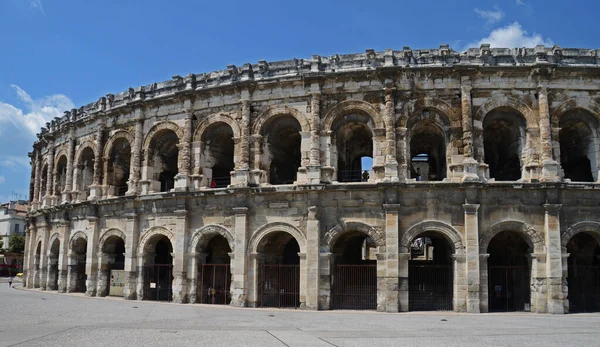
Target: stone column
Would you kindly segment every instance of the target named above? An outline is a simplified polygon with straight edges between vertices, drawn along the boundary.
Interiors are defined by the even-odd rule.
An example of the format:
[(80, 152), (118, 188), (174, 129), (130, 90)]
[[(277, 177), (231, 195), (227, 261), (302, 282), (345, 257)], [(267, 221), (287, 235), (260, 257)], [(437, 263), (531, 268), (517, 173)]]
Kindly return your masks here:
[(552, 150), (551, 127), (548, 99), (548, 94), (546, 86), (540, 85), (538, 88), (539, 116), (539, 123), (541, 146), (541, 154), (542, 168), (541, 181), (548, 182), (556, 182), (560, 181), (560, 174), (559, 176), (560, 166), (558, 163), (553, 157)]
[[(467, 312), (467, 304), (468, 294), (467, 288), (468, 288), (466, 275), (467, 263), (467, 258), (466, 254), (462, 253), (456, 253), (452, 255), (453, 261), (453, 310), (456, 312)], [(477, 307), (477, 311), (473, 312), (479, 312), (479, 307)], [(479, 291), (476, 295), (479, 296)]]
[(263, 176), (264, 171), (261, 169), (261, 165), (263, 150), (263, 136), (258, 134), (253, 134), (252, 136), (254, 161), (253, 162), (253, 170), (251, 170), (249, 178), (249, 184), (256, 186), (258, 186), (262, 183), (264, 183)]
[(97, 256), (98, 268), (96, 278), (97, 279), (96, 286), (96, 296), (101, 297), (106, 297), (109, 293), (109, 284), (110, 264), (111, 260), (113, 260), (109, 254), (103, 253), (102, 254), (101, 249)]
[[(261, 266), (264, 262), (264, 255), (256, 253), (248, 253), (247, 280), (247, 289), (246, 287), (247, 294), (245, 306), (246, 305), (249, 307), (258, 307), (260, 302), (259, 297), (259, 270)], [(235, 294), (235, 287), (234, 292)], [(232, 304), (233, 306), (233, 299)]]
[(60, 244), (60, 248), (58, 260), (58, 289), (59, 293), (63, 293), (67, 291), (68, 260), (70, 237), (71, 226), (69, 221), (64, 220), (61, 222), (65, 223), (61, 226), (62, 232), (62, 241)]
[(307, 254), (305, 253), (298, 252), (299, 260), (299, 286), (300, 284), (299, 293), (299, 309), (306, 309), (306, 300), (308, 285), (307, 270)]
[[(146, 266), (154, 264), (155, 253), (137, 253), (138, 266), (137, 277), (131, 278), (135, 281), (136, 288), (135, 295), (129, 295), (129, 299), (134, 299), (141, 300), (148, 299), (147, 296), (148, 294), (144, 292), (145, 284), (145, 273), (147, 270)], [(125, 288), (130, 284), (128, 282)], [(126, 279), (129, 281), (129, 278)]]
[(248, 231), (247, 220), (248, 207), (234, 207), (235, 217), (235, 242), (234, 257), (232, 260), (232, 285), (233, 289), (231, 303), (232, 306), (241, 307), (245, 307), (247, 304), (248, 291), (247, 284), (248, 275), (247, 254)]
[(470, 79), (462, 76), (461, 95), (462, 125), (463, 131), (463, 174), (462, 181), (479, 181), (478, 171), (479, 167), (479, 163), (474, 159), (473, 138), (472, 100), (471, 97), (471, 92), (472, 88)]
[(48, 250), (48, 243), (49, 239), (50, 227), (45, 219), (39, 223), (37, 233), (41, 228), (42, 232), (42, 244), (40, 252), (39, 267), (39, 276), (40, 277), (36, 278), (37, 284), (41, 290), (46, 290), (47, 286), (47, 280), (48, 258), (47, 254)]
[(318, 310), (319, 306), (320, 272), (319, 274), (320, 252), (320, 231), (319, 210), (318, 206), (308, 206), (308, 216), (306, 224), (307, 236), (307, 243), (305, 267), (306, 275), (306, 309), (311, 310)]
[(395, 88), (385, 88), (385, 124), (386, 130), (385, 167), (385, 181), (398, 182), (398, 163), (396, 157), (396, 144), (395, 121), (395, 113), (394, 92)]
[(466, 291), (465, 295), (466, 303), (466, 311), (470, 313), (477, 313), (481, 312), (481, 298), (480, 293), (482, 281), (480, 267), (478, 215), (479, 204), (463, 204), (464, 214), (466, 265), (465, 272), (466, 270)]
[(530, 285), (531, 297), (531, 312), (538, 313), (548, 313), (547, 303), (548, 295), (546, 287), (547, 280), (546, 269), (546, 252), (542, 253), (530, 253), (529, 258), (531, 273)]
[(99, 221), (97, 217), (91, 216), (87, 216), (88, 224), (88, 230), (86, 231), (87, 237), (86, 266), (85, 270), (87, 278), (86, 281), (86, 296), (96, 296), (97, 284), (98, 263), (97, 261), (98, 257), (99, 225)]
[(406, 139), (407, 131), (407, 127), (398, 127), (396, 129), (398, 150), (397, 154), (399, 163), (398, 162), (399, 168), (399, 181), (404, 181), (411, 177), (408, 173), (408, 160), (409, 160), (407, 152), (407, 137)]
[(489, 297), (488, 288), (488, 262), (489, 254), (479, 254), (479, 262), (481, 274), (480, 281), (480, 312), (484, 313), (489, 311), (489, 300), (488, 295)]
[(35, 165), (34, 168), (34, 189), (32, 203), (32, 211), (36, 211), (39, 207), (39, 201), (41, 173), (41, 158), (38, 153), (37, 148), (34, 152), (33, 157)]
[(402, 312), (409, 312), (409, 261), (411, 257), (410, 248), (408, 253), (398, 253), (398, 264), (399, 286), (398, 290), (399, 300), (399, 310)]
[[(90, 193), (87, 200), (96, 200), (102, 198), (102, 183), (101, 176), (102, 178), (103, 158), (103, 150), (104, 144), (103, 137), (103, 133), (105, 125), (104, 122), (100, 122), (96, 131), (95, 139), (94, 144), (94, 153), (93, 176), (93, 181), (90, 187)], [(107, 170), (103, 172), (106, 174)]]
[[(139, 236), (140, 230), (139, 219), (136, 213), (130, 213), (125, 216), (126, 218), (125, 263), (125, 275), (124, 298), (128, 300), (132, 300), (136, 299), (136, 283), (139, 290), (140, 279), (142, 282), (142, 290), (143, 288), (143, 275), (142, 271), (144, 263), (136, 257), (138, 249)], [(142, 299), (140, 296), (141, 294), (137, 293), (137, 298)]]
[[(315, 92), (311, 93), (311, 114), (310, 151), (309, 164), (307, 167), (307, 184), (321, 184), (321, 167), (320, 132), (320, 125), (321, 121), (320, 117), (321, 109), (321, 94), (319, 90)], [(318, 83), (313, 88), (319, 89)]]
[(562, 283), (563, 285), (562, 255), (560, 231), (560, 218), (559, 214), (562, 206), (561, 204), (544, 204), (545, 214), (544, 226), (546, 250), (546, 273), (547, 277), (546, 284), (548, 298), (547, 299), (547, 305), (548, 313), (555, 314), (564, 314), (563, 293)]
[(125, 195), (134, 195), (138, 194), (139, 190), (139, 185), (141, 178), (141, 161), (142, 149), (143, 133), (144, 113), (144, 109), (136, 109), (136, 121), (134, 141), (132, 151), (130, 166), (130, 175), (128, 183), (128, 190)]
[(75, 147), (75, 127), (72, 125), (70, 125), (68, 142), (67, 157), (67, 163), (66, 174), (65, 187), (62, 193), (61, 203), (67, 203), (71, 202), (71, 192), (73, 184), (73, 166)]
[(249, 92), (245, 98), (241, 99), (241, 130), (238, 151), (239, 158), (236, 164), (234, 180), (232, 178), (232, 185), (237, 186), (247, 186), (249, 182), (250, 160), (250, 127), (251, 105)]
[(186, 108), (185, 109), (186, 114), (184, 119), (183, 136), (179, 145), (180, 151), (178, 167), (178, 173), (175, 178), (175, 191), (186, 191), (190, 185), (191, 163), (191, 146), (193, 130), (193, 112), (191, 109), (191, 101), (187, 99), (184, 103)]
[(67, 264), (68, 264), (67, 268), (66, 291), (67, 293), (71, 293), (75, 292), (77, 283), (77, 279), (78, 275), (76, 267), (72, 265), (77, 265), (78, 261), (77, 254), (74, 254), (70, 248), (67, 254)]
[(184, 303), (188, 302), (187, 264), (187, 259), (186, 255), (189, 236), (189, 229), (188, 214), (187, 210), (182, 209), (174, 211), (176, 217), (175, 236), (175, 243), (173, 246), (174, 255), (173, 262), (172, 300), (176, 303)]
[(319, 289), (319, 309), (323, 310), (327, 310), (332, 309), (332, 298), (333, 294), (332, 289), (331, 282), (335, 258), (335, 254), (327, 252), (319, 253), (320, 262), (319, 260), (320, 285)]
[(208, 253), (199, 253), (193, 252), (188, 255), (188, 279), (189, 283), (188, 298), (190, 303), (202, 303), (198, 298), (198, 274), (200, 270), (200, 265), (205, 264)]
[(52, 199), (54, 196), (54, 175), (53, 177), (54, 169), (54, 156), (55, 154), (54, 141), (50, 141), (48, 144), (48, 163), (47, 172), (46, 193), (43, 205), (47, 207), (51, 205)]
[(382, 292), (385, 296), (385, 312), (399, 312), (399, 263), (398, 259), (399, 249), (399, 216), (400, 204), (384, 204), (385, 216), (386, 220), (385, 235), (386, 244), (385, 248), (386, 256), (386, 272), (385, 287)]

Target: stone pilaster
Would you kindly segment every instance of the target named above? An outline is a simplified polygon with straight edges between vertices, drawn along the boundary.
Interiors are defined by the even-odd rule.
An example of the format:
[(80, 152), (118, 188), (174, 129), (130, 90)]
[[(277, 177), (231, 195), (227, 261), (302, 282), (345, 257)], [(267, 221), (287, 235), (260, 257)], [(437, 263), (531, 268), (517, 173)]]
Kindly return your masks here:
[(47, 207), (51, 205), (52, 199), (54, 196), (54, 156), (55, 154), (54, 141), (50, 141), (48, 144), (48, 162), (47, 173), (46, 190), (44, 199), (43, 206)]
[(564, 309), (563, 300), (564, 300), (562, 284), (563, 284), (563, 276), (562, 263), (563, 259), (560, 232), (560, 217), (559, 215), (562, 205), (558, 204), (544, 204), (545, 214), (544, 226), (546, 249), (546, 273), (547, 277), (546, 281), (547, 295), (547, 312), (553, 314), (564, 314)]
[(488, 278), (489, 274), (488, 273), (488, 262), (489, 254), (479, 254), (479, 264), (481, 273), (480, 278), (480, 312), (484, 313), (485, 312), (489, 312), (489, 307)]
[(179, 156), (178, 171), (179, 171), (175, 178), (175, 190), (179, 191), (183, 191), (187, 190), (191, 182), (190, 178), (191, 168), (191, 146), (193, 130), (193, 112), (191, 109), (191, 100), (185, 100), (184, 104), (186, 115), (185, 115), (183, 131), (183, 138), (181, 139)]
[(71, 226), (69, 221), (62, 220), (61, 222), (64, 223), (59, 227), (63, 230), (59, 232), (62, 234), (62, 239), (60, 245), (60, 249), (58, 257), (58, 290), (61, 294), (67, 291), (68, 267), (68, 260), (69, 246)]
[(398, 288), (399, 304), (399, 311), (404, 312), (408, 312), (409, 310), (409, 261), (411, 257), (410, 251), (409, 253), (398, 253), (398, 268), (399, 284)]
[(141, 280), (143, 291), (143, 274), (142, 269), (144, 264), (137, 256), (140, 229), (139, 222), (139, 218), (136, 213), (127, 214), (126, 227), (125, 254), (125, 272), (126, 282), (124, 288), (124, 298), (128, 300), (141, 299), (139, 292), (136, 294), (136, 285), (139, 290), (139, 284)]
[(249, 184), (256, 186), (258, 186), (262, 183), (265, 183), (266, 178), (263, 170), (261, 170), (261, 159), (263, 152), (263, 136), (258, 134), (252, 135), (253, 151), (254, 160), (253, 161), (253, 168), (250, 172), (249, 179)]
[(67, 161), (66, 175), (65, 186), (64, 190), (61, 192), (62, 196), (61, 203), (67, 203), (71, 202), (71, 193), (73, 185), (73, 166), (75, 147), (75, 127), (72, 125), (70, 125), (68, 138)]
[(145, 114), (144, 109), (136, 109), (136, 120), (134, 140), (132, 151), (130, 167), (130, 175), (128, 183), (128, 190), (125, 195), (135, 195), (139, 193), (139, 185), (141, 178), (141, 162), (143, 134), (143, 130), (144, 116)]
[(86, 264), (86, 289), (85, 296), (95, 296), (97, 288), (98, 261), (97, 263), (98, 255), (97, 255), (99, 244), (99, 221), (97, 217), (89, 216), (87, 218), (88, 222), (87, 239)]
[(146, 265), (153, 265), (151, 264), (154, 260), (155, 254), (142, 253), (138, 253), (137, 256), (138, 265), (137, 276), (132, 276), (127, 278), (127, 283), (125, 289), (130, 286), (129, 279), (135, 280), (135, 295), (124, 294), (126, 297), (129, 296), (129, 299), (133, 299), (142, 300), (147, 299), (148, 292), (146, 294), (144, 290), (145, 286), (144, 279), (147, 269)]
[(187, 259), (186, 255), (187, 251), (187, 245), (189, 237), (189, 230), (188, 211), (182, 209), (182, 210), (173, 211), (176, 216), (175, 237), (175, 243), (173, 247), (174, 252), (173, 263), (172, 299), (176, 303), (184, 303), (188, 302), (188, 292), (187, 269)]
[(384, 204), (385, 216), (386, 222), (385, 231), (386, 249), (385, 247), (386, 257), (385, 261), (386, 265), (386, 272), (385, 287), (383, 291), (385, 298), (385, 312), (399, 312), (399, 263), (398, 259), (399, 249), (399, 215), (400, 205), (396, 204)]
[(333, 294), (331, 282), (331, 279), (333, 271), (335, 256), (336, 255), (332, 253), (324, 252), (319, 254), (320, 261), (319, 262), (319, 271), (320, 275), (319, 292), (319, 309), (324, 310), (328, 310), (332, 308), (332, 298)]
[[(456, 253), (452, 255), (453, 261), (453, 310), (456, 312), (467, 312), (467, 301), (469, 292), (467, 290), (468, 287), (467, 282), (466, 274), (467, 264), (467, 258), (466, 254), (462, 253)], [(473, 312), (479, 312), (479, 307), (477, 307), (477, 311)], [(479, 296), (479, 291), (476, 295)]]
[(44, 220), (43, 222), (39, 223), (37, 231), (39, 233), (42, 229), (42, 243), (40, 252), (39, 257), (39, 271), (38, 276), (35, 280), (35, 287), (38, 287), (43, 290), (46, 290), (47, 286), (47, 278), (48, 258), (47, 254), (48, 252), (48, 248), (49, 234), (50, 232), (48, 223)]
[(41, 157), (40, 157), (37, 149), (35, 149), (33, 157), (35, 166), (34, 167), (34, 189), (31, 210), (36, 211), (39, 207), (40, 190), (41, 172)]
[(462, 181), (479, 181), (478, 171), (479, 163), (474, 159), (473, 140), (473, 130), (472, 107), (471, 91), (472, 89), (471, 83), (469, 79), (463, 77), (461, 88), (461, 106), (462, 116), (463, 138), (463, 174)]
[[(307, 183), (312, 184), (317, 184), (321, 183), (321, 166), (320, 133), (321, 121), (320, 117), (321, 111), (321, 95), (320, 90), (316, 92), (311, 93), (311, 113), (310, 152), (309, 164), (307, 167)], [(318, 85), (312, 88), (319, 89)]]
[(395, 107), (394, 92), (395, 88), (385, 88), (385, 116), (384, 120), (386, 129), (385, 134), (386, 138), (385, 157), (385, 181), (398, 182), (398, 162), (396, 158), (396, 143), (395, 120)]
[(465, 238), (466, 266), (464, 270), (466, 273), (466, 311), (470, 313), (479, 313), (481, 309), (481, 296), (480, 298), (481, 282), (479, 243), (478, 212), (479, 204), (463, 204), (464, 214)]
[(546, 253), (539, 253), (530, 253), (529, 258), (531, 273), (530, 289), (531, 293), (531, 312), (538, 313), (548, 313), (547, 300), (547, 290), (546, 259)]
[(305, 266), (306, 276), (306, 309), (311, 310), (318, 310), (319, 306), (320, 273), (319, 272), (320, 254), (319, 250), (320, 246), (320, 224), (318, 211), (319, 211), (318, 206), (308, 206), (308, 216), (306, 224), (307, 238), (307, 245)]
[[(194, 252), (189, 254), (188, 255), (188, 280), (189, 284), (188, 297), (189, 303), (203, 303), (198, 299), (198, 294), (203, 294), (197, 292), (198, 284), (198, 274), (202, 265), (205, 264), (208, 253), (198, 253)], [(231, 253), (230, 257), (234, 256)]]
[(26, 287), (29, 281), (29, 274), (31, 273), (30, 269), (31, 259), (30, 260), (31, 254), (31, 245), (32, 241), (31, 226), (30, 224), (27, 228), (25, 236), (24, 252), (23, 259), (23, 268), (22, 270), (23, 274), (22, 279), (23, 277), (23, 286)]
[(233, 265), (232, 274), (232, 285), (233, 289), (232, 293), (231, 306), (242, 307), (247, 306), (248, 290), (247, 286), (248, 282), (248, 269), (247, 258), (248, 226), (247, 215), (248, 211), (248, 207), (234, 207), (235, 217), (235, 242), (234, 257), (232, 261)]
[(110, 262), (109, 255), (101, 252), (99, 252), (97, 257), (98, 261), (98, 268), (96, 276), (96, 296), (101, 297), (106, 297), (109, 293), (109, 284), (110, 266)]
[(243, 96), (248, 97), (240, 99), (241, 105), (241, 131), (239, 140), (237, 141), (238, 149), (236, 154), (238, 154), (239, 158), (235, 164), (235, 173), (232, 179), (232, 186), (246, 186), (251, 183), (251, 178), (249, 177), (250, 165), (250, 127), (251, 105), (250, 94), (245, 91)]
[(551, 127), (548, 98), (548, 94), (546, 86), (539, 86), (538, 89), (539, 115), (539, 129), (541, 145), (541, 151), (542, 171), (540, 180), (547, 182), (556, 182), (560, 180), (559, 176), (560, 166), (558, 163), (553, 157), (552, 150)]
[(408, 164), (407, 141), (407, 127), (396, 127), (397, 143), (398, 149), (397, 153), (399, 169), (399, 181), (404, 181), (411, 177), (408, 173)]
[(87, 200), (94, 200), (102, 198), (102, 180), (101, 182), (103, 163), (103, 152), (102, 150), (104, 146), (103, 135), (105, 125), (104, 122), (100, 122), (96, 131), (94, 145), (94, 150), (93, 179), (92, 184), (90, 187), (90, 193)]

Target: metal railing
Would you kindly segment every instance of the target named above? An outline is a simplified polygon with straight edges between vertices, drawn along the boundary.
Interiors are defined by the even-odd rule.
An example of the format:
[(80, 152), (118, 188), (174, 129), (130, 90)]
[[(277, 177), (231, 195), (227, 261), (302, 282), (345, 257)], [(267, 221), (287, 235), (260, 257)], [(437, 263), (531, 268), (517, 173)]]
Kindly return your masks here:
[(299, 286), (300, 276), (300, 269), (299, 265), (263, 265), (261, 268), (261, 282), (260, 286), (261, 294), (261, 306), (266, 307), (289, 308), (298, 308), (300, 303), (299, 298), (300, 284)]
[(350, 265), (339, 264), (335, 266), (334, 275), (332, 279), (333, 295), (333, 309), (373, 310), (377, 308), (377, 277), (376, 264)]
[(218, 264), (202, 264), (199, 270), (198, 290), (200, 297), (200, 303), (211, 304), (226, 305), (230, 303), (231, 299), (230, 287), (231, 281), (230, 265)]
[(453, 298), (453, 269), (451, 265), (419, 264), (416, 261), (409, 263), (409, 311), (451, 311), (453, 308), (452, 302)]

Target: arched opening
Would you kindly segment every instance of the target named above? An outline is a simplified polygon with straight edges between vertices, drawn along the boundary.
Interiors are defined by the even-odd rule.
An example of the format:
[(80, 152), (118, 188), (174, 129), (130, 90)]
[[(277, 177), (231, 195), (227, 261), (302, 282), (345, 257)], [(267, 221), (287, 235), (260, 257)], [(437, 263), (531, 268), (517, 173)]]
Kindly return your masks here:
[(446, 176), (446, 142), (444, 133), (434, 119), (425, 119), (420, 121), (411, 129), (410, 136), (411, 173), (411, 177), (419, 181), (442, 181)]
[(259, 306), (266, 307), (279, 307), (277, 308), (290, 307), (297, 308), (300, 304), (300, 259), (299, 255), (300, 249), (299, 244), (291, 234), (281, 231), (272, 233), (263, 239), (259, 245), (258, 250), (260, 257), (259, 284)]
[(107, 177), (107, 183), (109, 190), (109, 195), (116, 196), (124, 196), (128, 189), (127, 183), (129, 179), (131, 156), (131, 146), (128, 140), (124, 138), (119, 138), (114, 142), (110, 151), (106, 175)]
[(58, 281), (59, 275), (58, 268), (60, 248), (60, 242), (57, 237), (52, 243), (50, 249), (50, 253), (48, 257), (48, 266), (47, 289), (49, 290), (58, 290)]
[(206, 178), (209, 187), (217, 188), (226, 187), (231, 184), (231, 173), (234, 169), (234, 151), (233, 130), (227, 123), (219, 122), (209, 126), (202, 136), (202, 141), (204, 145), (204, 163), (203, 174)]
[(48, 192), (47, 193), (48, 173), (48, 165), (44, 164), (42, 168), (40, 186), (40, 194), (39, 198), (41, 202), (42, 201), (44, 196), (46, 196)]
[(489, 312), (530, 311), (531, 303), (530, 299), (531, 295), (530, 282), (531, 271), (530, 260), (531, 247), (527, 243), (522, 236), (515, 232), (509, 231), (502, 231), (493, 237), (489, 244), (488, 249), (489, 256), (488, 261), (488, 286)]
[(86, 293), (86, 282), (87, 278), (86, 273), (87, 240), (83, 237), (80, 237), (73, 241), (71, 252), (71, 256), (68, 273), (70, 284), (69, 292), (73, 292)]
[(568, 277), (567, 281), (568, 285), (569, 313), (592, 312), (600, 312), (600, 250), (599, 237), (586, 232), (577, 233), (567, 244), (567, 252), (569, 253), (568, 264)]
[(105, 240), (101, 250), (101, 261), (99, 273), (99, 286), (99, 296), (118, 296), (122, 298), (125, 281), (125, 241), (120, 236), (112, 235)]
[(144, 282), (143, 299), (147, 300), (164, 301), (172, 301), (172, 285), (173, 249), (170, 241), (165, 235), (155, 235), (145, 247), (144, 264)]
[(596, 129), (598, 129), (598, 123), (594, 116), (583, 110), (573, 110), (563, 115), (560, 119), (560, 130), (559, 134), (561, 165), (564, 172), (564, 177), (572, 181), (587, 182), (593, 182), (598, 180), (598, 166), (597, 168), (598, 153), (596, 137)]
[[(372, 120), (370, 116), (366, 114), (355, 113), (357, 114), (349, 114), (339, 118), (332, 125), (333, 137), (333, 142), (335, 146), (337, 158), (337, 178), (339, 182), (355, 182), (368, 181), (371, 175), (371, 168), (363, 167), (363, 161), (365, 157), (373, 158), (373, 149), (374, 135), (372, 131)], [(368, 175), (364, 174), (366, 170)]]
[(35, 288), (39, 288), (41, 283), (40, 279), (41, 275), (40, 267), (41, 253), (42, 242), (40, 241), (39, 241), (36, 248), (34, 260), (34, 264), (33, 268), (34, 270), (33, 287)]
[(377, 263), (376, 259), (377, 247), (372, 238), (362, 232), (352, 231), (343, 234), (336, 242), (332, 252), (335, 254), (334, 265), (334, 273), (331, 287), (333, 292), (332, 305), (333, 309), (344, 309), (373, 310), (377, 308)]
[(271, 120), (264, 127), (261, 134), (265, 140), (264, 160), (266, 158), (267, 170), (270, 184), (276, 185), (281, 184), (292, 184), (297, 178), (297, 172), (301, 162), (301, 126), (297, 119), (288, 115), (284, 115)]
[(76, 177), (76, 188), (80, 195), (80, 200), (87, 200), (90, 193), (90, 187), (93, 183), (94, 165), (94, 161), (95, 159), (93, 149), (87, 146), (82, 152), (76, 167), (77, 172)]
[(231, 248), (226, 238), (220, 235), (214, 235), (204, 247), (200, 247), (197, 251), (199, 255), (198, 277), (199, 279), (197, 293), (199, 297), (199, 303), (228, 305), (231, 301), (231, 294), (230, 290), (231, 284), (230, 259)]
[(59, 158), (56, 165), (55, 182), (55, 188), (54, 193), (57, 195), (62, 194), (66, 187), (67, 165), (67, 159), (64, 155)]
[(409, 311), (451, 311), (453, 308), (453, 287), (454, 283), (453, 268), (453, 248), (446, 238), (438, 233), (432, 232), (425, 232), (411, 242), (411, 257), (409, 263)]
[(483, 124), (483, 131), (485, 163), (489, 165), (490, 177), (498, 181), (515, 181), (521, 179), (522, 163), (522, 150), (525, 144), (525, 121), (521, 115), (509, 109), (500, 108), (493, 111), (485, 116)]
[(179, 151), (178, 146), (179, 140), (175, 132), (171, 130), (165, 129), (155, 134), (150, 143), (148, 151), (147, 164), (149, 168), (149, 173), (152, 172), (152, 180), (156, 182), (153, 191), (167, 192), (174, 188), (175, 177), (178, 173), (178, 157)]

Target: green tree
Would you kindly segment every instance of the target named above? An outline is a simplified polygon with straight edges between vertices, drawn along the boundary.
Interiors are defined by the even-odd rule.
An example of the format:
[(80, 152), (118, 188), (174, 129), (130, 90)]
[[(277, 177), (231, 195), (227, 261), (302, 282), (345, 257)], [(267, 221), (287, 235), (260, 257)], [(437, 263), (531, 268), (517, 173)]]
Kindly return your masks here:
[(13, 253), (23, 253), (25, 244), (25, 237), (17, 233), (15, 233), (10, 236), (9, 241), (9, 251)]

